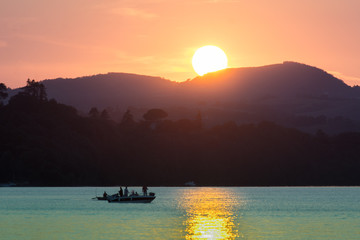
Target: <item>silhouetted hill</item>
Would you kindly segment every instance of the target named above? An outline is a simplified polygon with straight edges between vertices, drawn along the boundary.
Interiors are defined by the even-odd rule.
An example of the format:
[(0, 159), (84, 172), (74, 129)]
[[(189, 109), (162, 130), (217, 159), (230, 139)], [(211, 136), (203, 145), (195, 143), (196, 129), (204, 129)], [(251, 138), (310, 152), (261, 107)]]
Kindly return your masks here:
[(158, 77), (121, 73), (112, 73), (69, 79), (58, 79), (42, 81), (47, 89), (49, 98), (53, 98), (63, 103), (74, 106), (79, 109), (86, 110), (94, 106), (101, 108), (112, 106), (119, 106), (124, 107), (133, 106), (176, 105), (193, 104), (192, 100), (201, 101), (219, 102), (257, 101), (272, 98), (320, 98), (347, 98), (354, 97), (358, 92), (340, 80), (320, 69), (295, 62), (285, 62), (281, 64), (277, 64), (259, 67), (243, 68), (232, 68), (205, 75), (183, 83), (177, 83)]
[(46, 87), (49, 98), (53, 98), (60, 102), (74, 106), (80, 110), (87, 111), (92, 107), (105, 108), (110, 106), (114, 107), (115, 106), (125, 109), (130, 106), (143, 106), (152, 107), (152, 105), (160, 104), (172, 94), (177, 83), (158, 77), (154, 77), (134, 74), (122, 73), (109, 73), (71, 79), (66, 79), (60, 78), (52, 80), (46, 80), (42, 82)]
[(300, 128), (307, 131), (314, 132), (318, 129), (323, 129), (330, 133), (334, 133), (344, 131), (359, 130), (360, 115), (358, 110), (360, 106), (360, 92), (358, 88), (349, 86), (339, 79), (318, 68), (294, 62), (285, 62), (281, 64), (277, 64), (260, 67), (226, 69), (199, 77), (185, 83), (189, 95), (193, 97), (192, 101), (201, 103), (209, 108), (216, 109), (218, 116), (223, 116), (215, 122), (220, 123), (229, 118), (239, 123), (257, 122), (263, 120), (270, 120), (287, 126)]
[(117, 122), (124, 112), (130, 107), (136, 119), (140, 119), (148, 108), (164, 108), (169, 114), (169, 119), (193, 118), (200, 109), (202, 113), (205, 126), (212, 126), (231, 120), (240, 124), (245, 123), (254, 123), (265, 120), (273, 121), (286, 126), (312, 132), (322, 129), (330, 133), (336, 133), (344, 131), (360, 130), (360, 88), (347, 86), (343, 81), (318, 68), (294, 62), (284, 62), (284, 63), (259, 67), (237, 68), (232, 68), (208, 74), (182, 83), (178, 83), (158, 77), (121, 73), (110, 73), (72, 79), (59, 79), (43, 81), (48, 93), (49, 99), (53, 98), (62, 103), (72, 105), (86, 114), (93, 106), (102, 109), (110, 107), (114, 110), (111, 114)]
[(354, 95), (351, 87), (345, 84), (342, 80), (338, 79), (324, 71), (320, 69), (303, 64), (292, 62), (285, 62), (282, 64), (277, 64), (259, 67), (237, 68), (226, 69), (221, 71), (207, 74), (201, 77), (198, 77), (186, 83), (187, 87), (193, 91), (204, 95), (209, 94), (208, 98), (219, 97), (228, 100), (256, 100), (271, 97), (293, 98), (298, 97), (344, 97), (348, 98), (350, 95)]

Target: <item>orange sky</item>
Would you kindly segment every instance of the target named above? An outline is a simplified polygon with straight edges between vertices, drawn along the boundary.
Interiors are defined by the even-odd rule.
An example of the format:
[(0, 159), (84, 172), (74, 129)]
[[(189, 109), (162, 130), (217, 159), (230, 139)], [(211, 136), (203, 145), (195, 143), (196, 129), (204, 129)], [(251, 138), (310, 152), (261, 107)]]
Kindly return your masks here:
[(0, 0), (0, 81), (13, 88), (25, 85), (26, 78), (38, 80), (61, 77), (74, 77), (111, 72), (125, 72), (159, 76), (177, 81), (182, 81), (197, 76), (191, 65), (191, 58), (196, 49), (205, 45), (215, 45), (223, 49), (228, 56), (230, 67), (256, 66), (278, 63), (288, 60), (296, 61), (319, 67), (340, 76), (351, 85), (360, 81), (360, 0), (251, 0), (106, 0)]

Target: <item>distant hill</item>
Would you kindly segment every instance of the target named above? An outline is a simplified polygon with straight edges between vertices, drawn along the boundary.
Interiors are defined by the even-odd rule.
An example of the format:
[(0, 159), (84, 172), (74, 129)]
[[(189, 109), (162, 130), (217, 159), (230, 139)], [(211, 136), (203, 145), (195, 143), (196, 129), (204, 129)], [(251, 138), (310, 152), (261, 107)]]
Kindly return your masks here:
[(177, 83), (163, 78), (123, 73), (112, 73), (69, 79), (60, 78), (42, 81), (47, 88), (48, 96), (66, 104), (72, 105), (79, 109), (87, 110), (91, 107), (96, 106), (100, 108), (111, 106), (142, 106), (163, 105), (188, 103), (193, 100), (201, 101), (234, 102), (247, 100), (252, 101), (271, 98), (288, 98), (317, 97), (346, 98), (359, 96), (360, 91), (356, 91), (342, 81), (320, 69), (306, 65), (293, 62), (285, 62), (281, 64), (277, 64), (259, 67), (243, 68), (232, 68), (208, 74), (183, 83)]
[(56, 79), (43, 81), (48, 93), (48, 98), (53, 98), (62, 103), (74, 106), (82, 112), (87, 113), (91, 107), (102, 109), (110, 107), (119, 112), (114, 120), (118, 120), (129, 107), (133, 109), (135, 117), (140, 118), (145, 111), (150, 108), (164, 108), (169, 114), (170, 119), (190, 118), (195, 116), (198, 111), (202, 112), (205, 125), (210, 126), (228, 121), (234, 121), (238, 123), (258, 122), (264, 120), (274, 121), (286, 126), (294, 127), (313, 132), (319, 129), (324, 129), (328, 132), (335, 132), (360, 129), (360, 88), (347, 86), (343, 81), (318, 68), (294, 62), (284, 62), (284, 63), (258, 67), (236, 68), (231, 68), (208, 74), (180, 83), (157, 77), (123, 73), (112, 73), (69, 79)]
[(160, 104), (172, 94), (177, 83), (158, 77), (154, 77), (134, 74), (122, 73), (109, 73), (71, 79), (66, 79), (60, 78), (52, 80), (46, 80), (42, 82), (46, 87), (49, 98), (53, 98), (60, 102), (71, 105), (81, 110), (87, 111), (92, 107), (105, 108), (110, 106), (114, 107), (115, 106), (126, 108), (130, 106), (147, 106), (152, 107), (152, 105)]
[(320, 69), (302, 64), (291, 62), (285, 62), (281, 64), (277, 64), (259, 67), (243, 68), (232, 68), (208, 74), (183, 83), (176, 83), (163, 78), (123, 73), (112, 73), (69, 79), (57, 79), (44, 81), (49, 97), (81, 109), (87, 109), (93, 106), (103, 107), (119, 105), (124, 106), (167, 105), (171, 103), (176, 104), (193, 99), (200, 100), (214, 100), (224, 102), (246, 100), (252, 101), (267, 98), (329, 97), (334, 98), (347, 98), (356, 96), (354, 89), (340, 80)]
[(271, 97), (293, 98), (298, 97), (346, 97), (353, 96), (353, 89), (342, 81), (329, 74), (321, 69), (303, 64), (292, 62), (285, 62), (282, 64), (277, 64), (259, 67), (237, 68), (226, 69), (218, 72), (210, 73), (201, 77), (198, 77), (184, 84), (193, 91), (204, 95), (209, 94), (209, 98), (220, 95), (222, 99), (230, 100), (256, 100)]

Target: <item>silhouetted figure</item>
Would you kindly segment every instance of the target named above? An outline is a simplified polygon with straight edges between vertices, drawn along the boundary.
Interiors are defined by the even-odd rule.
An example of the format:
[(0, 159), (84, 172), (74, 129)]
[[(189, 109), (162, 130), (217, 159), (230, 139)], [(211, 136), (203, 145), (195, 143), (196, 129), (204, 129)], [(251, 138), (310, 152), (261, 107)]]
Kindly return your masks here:
[(128, 189), (126, 185), (124, 192), (124, 196), (127, 197), (129, 192), (128, 193)]
[(147, 196), (147, 190), (148, 190), (147, 186), (143, 186), (142, 189), (144, 196)]
[(119, 192), (120, 197), (123, 197), (123, 190), (121, 186)]
[(107, 195), (106, 191), (104, 191), (103, 196), (105, 198), (106, 198), (108, 194)]

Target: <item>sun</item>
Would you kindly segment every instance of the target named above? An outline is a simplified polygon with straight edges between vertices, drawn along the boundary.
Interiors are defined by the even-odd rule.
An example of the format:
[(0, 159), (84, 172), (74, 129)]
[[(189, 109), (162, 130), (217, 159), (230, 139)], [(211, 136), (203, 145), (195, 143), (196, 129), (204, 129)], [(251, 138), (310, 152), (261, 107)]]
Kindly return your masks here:
[(215, 46), (209, 45), (208, 46), (204, 46), (196, 50), (195, 54), (193, 55), (192, 62), (193, 67), (196, 73), (201, 76), (207, 73), (216, 71), (227, 68), (227, 64), (228, 62), (227, 57), (223, 50)]

